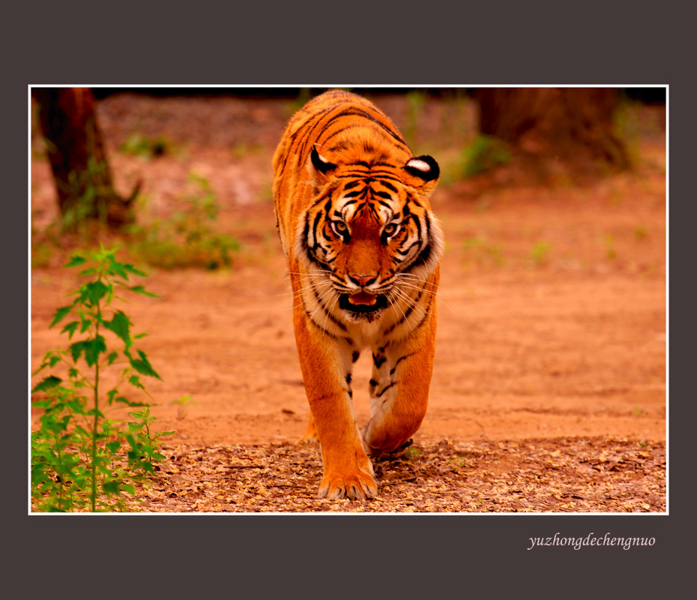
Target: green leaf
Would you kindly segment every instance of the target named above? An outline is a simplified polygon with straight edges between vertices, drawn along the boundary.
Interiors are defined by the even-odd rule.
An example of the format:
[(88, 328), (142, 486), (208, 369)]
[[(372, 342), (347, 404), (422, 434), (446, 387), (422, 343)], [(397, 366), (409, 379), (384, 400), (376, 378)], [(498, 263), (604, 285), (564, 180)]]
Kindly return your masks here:
[(32, 377), (36, 375), (44, 369), (49, 367), (52, 368), (61, 360), (60, 351), (50, 351), (46, 353), (46, 354), (40, 367), (32, 373)]
[(105, 340), (103, 336), (99, 335), (94, 339), (84, 342), (85, 359), (88, 365), (89, 366), (93, 366), (97, 361), (100, 353), (106, 352), (107, 348)]
[(124, 397), (118, 397), (113, 401), (118, 402), (124, 404), (130, 407), (140, 407), (149, 406), (147, 403), (131, 401)]
[(49, 329), (55, 325), (68, 315), (71, 311), (74, 305), (62, 307), (57, 309), (53, 316), (53, 320), (49, 326)]
[(80, 313), (81, 322), (81, 326), (80, 333), (84, 333), (90, 326), (92, 323), (92, 321), (84, 316), (84, 313)]
[(72, 321), (65, 326), (61, 332), (62, 333), (68, 332), (69, 336), (70, 340), (74, 334), (76, 329), (79, 325), (79, 321)]
[(114, 315), (111, 321), (104, 321), (103, 323), (105, 327), (117, 335), (121, 339), (124, 341), (127, 347), (131, 345), (130, 328), (131, 323), (126, 315), (121, 311), (117, 311)]
[(109, 481), (103, 483), (102, 487), (105, 494), (110, 495), (119, 495), (119, 483), (116, 481)]
[(31, 390), (31, 393), (35, 393), (41, 391), (45, 391), (54, 388), (59, 385), (62, 381), (61, 379), (55, 376), (51, 375), (44, 379)]
[(114, 275), (126, 280), (128, 279), (128, 274), (124, 267), (121, 263), (114, 261), (105, 272), (110, 275)]
[(95, 274), (98, 271), (94, 268), (89, 268), (79, 273), (79, 276), (86, 276)]
[(112, 365), (114, 361), (118, 358), (118, 354), (115, 350), (114, 352), (111, 352), (107, 357), (107, 361), (108, 365)]
[(136, 293), (155, 298), (159, 298), (161, 297), (153, 293), (146, 291), (143, 285), (138, 285), (136, 286), (126, 286), (128, 289)]
[(133, 369), (142, 374), (160, 379), (162, 379), (157, 372), (153, 368), (149, 362), (146, 355), (142, 350), (138, 350), (138, 354), (140, 357), (140, 359), (134, 359), (129, 356), (130, 363)]
[(143, 277), (147, 277), (146, 273), (143, 272), (137, 269), (131, 264), (126, 263), (122, 265), (126, 271), (127, 271), (133, 274)]
[(69, 262), (64, 265), (64, 268), (69, 268), (81, 265), (88, 261), (86, 261), (86, 259), (78, 255), (74, 255), (70, 258)]
[(140, 389), (145, 390), (145, 389), (144, 385), (140, 382), (140, 378), (138, 376), (134, 375), (129, 378), (129, 383), (135, 387)]
[(106, 447), (113, 453), (117, 452), (118, 450), (121, 446), (121, 442), (119, 441), (117, 441), (107, 442)]
[(79, 341), (74, 343), (69, 346), (69, 350), (74, 362), (77, 362), (81, 355), (84, 349), (86, 342), (84, 341)]
[(110, 288), (110, 287), (99, 281), (86, 283), (82, 288), (82, 299), (86, 299), (93, 305), (97, 305), (102, 298), (106, 295)]

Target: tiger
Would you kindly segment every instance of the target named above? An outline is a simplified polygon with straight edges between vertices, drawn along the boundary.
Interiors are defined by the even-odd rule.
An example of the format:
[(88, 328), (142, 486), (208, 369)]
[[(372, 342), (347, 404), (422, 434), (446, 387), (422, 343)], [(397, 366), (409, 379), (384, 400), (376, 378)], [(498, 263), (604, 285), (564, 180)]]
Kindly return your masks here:
[[(437, 321), (436, 301), (444, 243), (442, 228), (433, 214), (429, 199), (440, 177), (439, 165), (430, 155), (414, 156), (393, 122), (371, 102), (361, 96), (341, 90), (329, 90), (311, 100), (290, 118), (273, 157), (273, 193), (277, 229), (287, 261), (293, 297), (293, 326), (301, 371), (310, 408), (310, 418), (304, 441), (319, 439), (323, 469), (318, 491), (319, 498), (363, 500), (377, 496), (378, 488), (371, 459), (406, 450), (426, 413), (433, 367)], [(372, 376), (369, 383), (370, 415), (368, 423), (359, 430), (353, 411), (352, 368), (364, 349), (372, 352)]]

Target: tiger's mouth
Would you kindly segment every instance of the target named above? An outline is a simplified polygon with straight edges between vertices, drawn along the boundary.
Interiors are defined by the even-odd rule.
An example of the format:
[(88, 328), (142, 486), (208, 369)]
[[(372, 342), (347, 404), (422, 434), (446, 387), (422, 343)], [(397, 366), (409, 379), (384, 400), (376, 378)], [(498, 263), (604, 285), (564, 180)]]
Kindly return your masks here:
[(366, 292), (361, 292), (352, 295), (346, 294), (341, 294), (339, 298), (339, 305), (341, 309), (354, 313), (361, 314), (370, 314), (387, 308), (388, 302), (385, 294), (373, 295)]

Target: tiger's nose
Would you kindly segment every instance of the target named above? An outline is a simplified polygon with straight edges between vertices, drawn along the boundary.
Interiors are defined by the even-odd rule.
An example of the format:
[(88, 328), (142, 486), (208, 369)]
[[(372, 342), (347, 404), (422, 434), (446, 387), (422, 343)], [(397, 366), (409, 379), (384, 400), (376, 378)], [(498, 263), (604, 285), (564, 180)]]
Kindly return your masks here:
[(354, 283), (361, 287), (365, 287), (375, 282), (377, 278), (377, 274), (367, 275), (355, 275), (349, 274), (349, 279)]

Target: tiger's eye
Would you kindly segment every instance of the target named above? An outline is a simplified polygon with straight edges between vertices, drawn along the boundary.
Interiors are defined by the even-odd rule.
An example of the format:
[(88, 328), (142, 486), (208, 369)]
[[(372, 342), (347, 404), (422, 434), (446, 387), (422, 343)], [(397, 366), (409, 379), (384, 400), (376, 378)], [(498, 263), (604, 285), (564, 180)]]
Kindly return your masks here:
[(345, 233), (348, 229), (346, 224), (342, 221), (334, 221), (333, 224), (335, 228), (335, 230), (339, 233)]
[(397, 231), (398, 227), (398, 225), (394, 223), (389, 223), (384, 227), (383, 231), (387, 236), (391, 236), (392, 235)]

